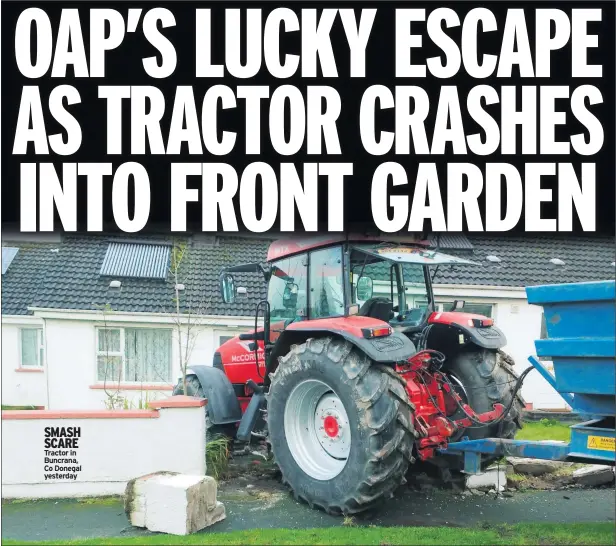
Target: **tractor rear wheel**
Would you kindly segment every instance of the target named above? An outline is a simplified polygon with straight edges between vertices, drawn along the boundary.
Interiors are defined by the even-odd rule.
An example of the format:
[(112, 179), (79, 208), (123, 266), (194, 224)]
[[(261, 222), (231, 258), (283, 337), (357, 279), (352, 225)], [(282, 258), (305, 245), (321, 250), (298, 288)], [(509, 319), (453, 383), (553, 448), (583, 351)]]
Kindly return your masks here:
[(375, 364), (348, 341), (327, 337), (308, 340), (300, 345), (293, 346), (288, 354), (282, 357), (272, 380), (268, 396), (268, 426), (273, 453), (283, 478), (297, 499), (334, 514), (349, 514), (364, 511), (390, 495), (403, 481), (409, 463), (413, 461), (412, 450), (415, 438), (412, 411), (403, 382), (391, 368)]
[[(510, 403), (518, 377), (513, 368), (514, 362), (507, 354), (501, 351), (491, 350), (475, 347), (470, 350), (462, 351), (450, 360), (446, 361), (443, 371), (448, 375), (460, 395), (476, 413), (491, 411), (495, 403), (500, 403), (506, 406)], [(466, 435), (471, 440), (492, 437), (513, 439), (516, 433), (522, 426), (524, 403), (520, 395), (517, 395), (510, 411), (504, 419), (494, 425), (484, 426), (476, 425), (458, 432), (450, 441), (454, 441)], [(463, 470), (463, 455), (442, 455), (435, 459), (436, 463), (451, 469)], [(460, 419), (465, 417), (464, 411), (459, 410), (449, 418)], [(484, 457), (482, 464), (485, 469), (496, 459)]]

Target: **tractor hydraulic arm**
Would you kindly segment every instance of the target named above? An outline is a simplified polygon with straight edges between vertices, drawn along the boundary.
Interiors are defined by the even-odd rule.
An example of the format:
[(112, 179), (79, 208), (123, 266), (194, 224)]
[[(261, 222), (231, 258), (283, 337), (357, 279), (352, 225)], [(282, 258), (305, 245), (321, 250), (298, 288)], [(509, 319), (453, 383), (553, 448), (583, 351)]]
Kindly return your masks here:
[(503, 404), (494, 404), (494, 409), (490, 411), (481, 414), (477, 414), (468, 404), (464, 403), (460, 396), (451, 387), (447, 382), (442, 385), (444, 391), (453, 398), (454, 398), (467, 416), (467, 417), (453, 421), (457, 429), (469, 427), (478, 422), (485, 424), (496, 420), (502, 416), (505, 408)]
[[(500, 419), (506, 408), (501, 404), (495, 404), (493, 410), (478, 414), (464, 401), (451, 385), (447, 376), (440, 371), (445, 356), (436, 351), (427, 350), (417, 353), (407, 361), (396, 365), (396, 372), (405, 380), (407, 393), (414, 409), (415, 427), (420, 436), (417, 441), (417, 447), (420, 458), (425, 460), (435, 456), (437, 447), (446, 447), (448, 440), (459, 430), (468, 427), (486, 425)], [(460, 419), (453, 419), (458, 407), (466, 416)]]

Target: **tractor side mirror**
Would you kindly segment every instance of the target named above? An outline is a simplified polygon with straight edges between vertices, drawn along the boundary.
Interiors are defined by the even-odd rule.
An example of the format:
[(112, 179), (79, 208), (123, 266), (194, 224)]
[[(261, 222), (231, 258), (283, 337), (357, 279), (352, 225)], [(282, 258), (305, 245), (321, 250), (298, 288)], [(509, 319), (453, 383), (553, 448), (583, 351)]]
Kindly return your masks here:
[(231, 275), (227, 273), (223, 273), (220, 278), (220, 283), (221, 295), (224, 303), (234, 303), (236, 295), (236, 291), (234, 279)]
[(295, 309), (297, 305), (297, 300), (299, 291), (299, 287), (296, 283), (292, 282), (287, 282), (283, 294), (283, 306), (287, 309)]
[(358, 279), (356, 286), (356, 299), (360, 301), (366, 301), (372, 297), (373, 293), (373, 281), (371, 277), (363, 276)]
[(450, 310), (451, 311), (460, 311), (464, 308), (465, 302), (464, 300), (454, 300), (454, 301)]

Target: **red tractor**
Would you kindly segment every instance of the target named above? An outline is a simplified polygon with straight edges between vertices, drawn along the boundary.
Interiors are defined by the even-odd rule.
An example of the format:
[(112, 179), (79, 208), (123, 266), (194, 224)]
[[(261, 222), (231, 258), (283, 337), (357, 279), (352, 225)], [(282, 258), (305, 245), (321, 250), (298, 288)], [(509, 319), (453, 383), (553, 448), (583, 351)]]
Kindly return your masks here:
[[(448, 443), (464, 436), (474, 439), (489, 437), (513, 438), (521, 423), (523, 402), (517, 393), (520, 385), (509, 358), (499, 350), (507, 341), (492, 319), (459, 311), (464, 303), (457, 300), (450, 311), (435, 312), (432, 279), (438, 266), (469, 265), (473, 262), (433, 251), (419, 241), (411, 245), (350, 236), (273, 242), (265, 263), (237, 265), (224, 269), (220, 278), (223, 301), (230, 303), (245, 290), (237, 289), (232, 273), (259, 273), (268, 285), (268, 298), (257, 304), (254, 330), (227, 341), (215, 352), (213, 366), (193, 366), (187, 373), (187, 394), (207, 397), (210, 426), (230, 429), (239, 441), (249, 441), (254, 436), (267, 438), (283, 478), (297, 498), (331, 513), (360, 513), (393, 493), (414, 463), (432, 463), (436, 469), (462, 470), (463, 457), (439, 453)], [(182, 393), (182, 382), (174, 392)], [(259, 316), (264, 323), (257, 328)]]

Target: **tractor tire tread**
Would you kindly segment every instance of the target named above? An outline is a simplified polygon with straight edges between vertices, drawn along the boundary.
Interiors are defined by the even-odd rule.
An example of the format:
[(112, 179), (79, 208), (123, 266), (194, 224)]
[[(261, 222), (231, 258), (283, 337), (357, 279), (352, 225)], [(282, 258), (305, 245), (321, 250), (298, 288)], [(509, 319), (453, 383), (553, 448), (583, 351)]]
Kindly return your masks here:
[[(484, 390), (491, 404), (500, 403), (507, 406), (519, 377), (513, 368), (514, 360), (502, 350), (497, 351), (477, 348), (475, 351), (461, 354), (459, 358), (472, 360), (476, 366), (477, 374), (481, 380), (475, 384), (467, 385), (472, 389)], [(488, 437), (497, 437), (507, 439), (513, 439), (523, 423), (524, 400), (518, 393), (507, 416), (497, 425), (476, 429), (468, 429), (463, 433), (473, 439)], [(455, 471), (460, 471), (463, 467), (463, 457), (456, 455), (443, 455), (434, 459), (433, 463), (442, 468), (449, 468)], [(482, 468), (488, 468), (499, 457), (483, 457)], [(489, 407), (474, 407), (472, 402), (471, 406), (476, 411), (488, 411)]]
[[(294, 488), (287, 469), (280, 467), (283, 483), (292, 490), (294, 497), (313, 506), (317, 506), (328, 513), (349, 515), (364, 511), (392, 495), (394, 490), (402, 483), (410, 462), (415, 461), (411, 455), (416, 434), (413, 425), (412, 410), (404, 389), (404, 381), (388, 366), (376, 364), (347, 341), (331, 337), (312, 339), (303, 344), (292, 347), (288, 354), (280, 358), (277, 370), (271, 376), (270, 397), (286, 374), (294, 372), (286, 369), (297, 358), (303, 366), (333, 365), (326, 362), (315, 363), (322, 358), (338, 364), (343, 372), (343, 380), (352, 387), (353, 396), (360, 413), (359, 422), (370, 430), (368, 434), (371, 438), (380, 436), (387, 430), (392, 436), (379, 448), (375, 447), (379, 441), (369, 441), (371, 451), (360, 474), (364, 476), (344, 498), (332, 499), (316, 499), (307, 494), (299, 494)], [(377, 403), (386, 405), (386, 410), (378, 417), (372, 411)], [(380, 378), (376, 379), (373, 374), (380, 374)]]

